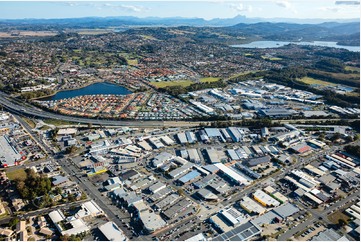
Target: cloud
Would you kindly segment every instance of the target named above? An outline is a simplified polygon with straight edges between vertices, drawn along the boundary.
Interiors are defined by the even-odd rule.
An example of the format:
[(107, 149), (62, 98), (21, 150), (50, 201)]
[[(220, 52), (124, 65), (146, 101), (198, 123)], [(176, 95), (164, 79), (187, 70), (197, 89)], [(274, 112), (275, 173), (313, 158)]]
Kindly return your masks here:
[(282, 0), (284, 1), (277, 1), (275, 2), (277, 6), (278, 5), (280, 7), (287, 8), (285, 9), (290, 9), (292, 5), (291, 4), (291, 3), (286, 0)]
[(142, 12), (148, 9), (146, 8), (141, 6), (129, 5), (120, 5), (116, 8), (131, 12)]
[(329, 7), (323, 7), (317, 8), (320, 10), (326, 12), (339, 12), (341, 9), (337, 7), (333, 7), (327, 6)]
[(121, 4), (113, 3), (89, 2), (83, 2), (85, 3), (79, 2), (65, 2), (64, 4), (71, 7), (84, 6), (96, 8), (97, 10), (110, 9), (108, 8), (120, 11), (137, 13), (142, 12), (149, 10), (150, 9), (139, 5)]
[(247, 6), (241, 3), (237, 3), (239, 4), (229, 4), (229, 7), (234, 10), (238, 12), (251, 12), (253, 11), (253, 7), (249, 5)]
[(344, 0), (342, 1), (336, 1), (335, 4), (338, 5), (360, 5), (360, 1), (350, 1)]

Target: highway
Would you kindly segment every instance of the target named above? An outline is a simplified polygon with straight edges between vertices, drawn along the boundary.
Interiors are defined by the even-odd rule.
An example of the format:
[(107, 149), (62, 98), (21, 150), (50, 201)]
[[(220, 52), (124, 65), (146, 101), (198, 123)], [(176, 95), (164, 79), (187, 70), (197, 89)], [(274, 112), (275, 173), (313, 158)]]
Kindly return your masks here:
[[(21, 114), (32, 117), (37, 117), (47, 119), (56, 119), (70, 122), (79, 123), (98, 125), (105, 126), (122, 126), (145, 127), (172, 127), (185, 127), (198, 126), (200, 123), (204, 123), (204, 121), (155, 121), (128, 120), (130, 121), (122, 120), (117, 120), (95, 119), (79, 117), (57, 114), (37, 108), (26, 102), (12, 97), (0, 91), (0, 104), (5, 108), (13, 113), (17, 114)], [(273, 123), (303, 123), (311, 121), (319, 122), (323, 121), (327, 121), (331, 119), (302, 119), (303, 120), (272, 120)], [(353, 121), (357, 119), (349, 119), (349, 121)], [(342, 120), (340, 119), (332, 119), (333, 120)], [(213, 121), (208, 121), (206, 122), (210, 123)]]

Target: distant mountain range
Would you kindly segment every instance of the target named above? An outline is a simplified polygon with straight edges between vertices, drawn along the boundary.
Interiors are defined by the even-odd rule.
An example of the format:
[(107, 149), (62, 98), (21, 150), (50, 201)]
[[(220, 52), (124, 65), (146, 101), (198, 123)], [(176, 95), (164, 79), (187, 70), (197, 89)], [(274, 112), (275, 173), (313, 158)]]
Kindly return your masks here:
[(222, 27), (235, 25), (240, 23), (249, 24), (263, 22), (282, 23), (313, 24), (318, 24), (326, 22), (348, 23), (351, 22), (359, 22), (361, 19), (301, 19), (279, 18), (266, 19), (264, 18), (249, 18), (239, 15), (232, 18), (227, 18), (223, 19), (219, 18), (208, 20), (201, 18), (189, 18), (177, 17), (167, 18), (151, 17), (141, 18), (129, 16), (111, 17), (95, 17), (75, 18), (53, 19), (0, 19), (0, 25), (15, 25), (19, 26), (40, 25), (53, 26), (71, 28), (79, 27), (84, 28), (101, 28), (121, 26), (173, 26), (171, 27), (185, 25), (183, 26), (206, 27)]
[(184, 27), (195, 28), (201, 38), (215, 38), (210, 34), (201, 30), (204, 29), (210, 29), (214, 32), (223, 33), (229, 36), (236, 38), (241, 36), (252, 37), (256, 39), (292, 41), (311, 41), (320, 40), (335, 41), (347, 45), (360, 45), (360, 23), (359, 19), (338, 20), (316, 19), (277, 19), (247, 18), (244, 16), (237, 16), (233, 18), (205, 20), (201, 18), (184, 18), (180, 17), (166, 18), (150, 17), (146, 18), (126, 17), (107, 17), (103, 18), (99, 17), (75, 18), (61, 19), (28, 19), (6, 20), (0, 20), (0, 31), (25, 30), (53, 30), (58, 31), (75, 29), (98, 29), (111, 28), (117, 31), (122, 31), (136, 27), (151, 27), (155, 28), (160, 27), (167, 27), (180, 28)]

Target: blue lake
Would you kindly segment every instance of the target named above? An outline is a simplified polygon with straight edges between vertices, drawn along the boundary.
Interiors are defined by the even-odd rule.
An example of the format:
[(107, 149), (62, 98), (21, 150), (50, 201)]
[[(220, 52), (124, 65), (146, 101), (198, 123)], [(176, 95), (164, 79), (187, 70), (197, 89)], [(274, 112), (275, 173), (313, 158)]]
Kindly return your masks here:
[(44, 101), (49, 100), (57, 100), (67, 98), (72, 98), (77, 96), (90, 95), (107, 94), (120, 95), (124, 95), (131, 94), (132, 92), (126, 88), (118, 85), (106, 83), (97, 83), (78, 89), (65, 91), (61, 91), (52, 96), (40, 99)]
[(248, 48), (276, 48), (284, 46), (289, 44), (306, 45), (318, 46), (331, 47), (345, 49), (355, 52), (360, 52), (360, 46), (347, 46), (337, 45), (337, 42), (324, 41), (304, 42), (297, 42), (277, 41), (256, 41), (246, 44), (235, 45), (231, 45), (231, 47)]

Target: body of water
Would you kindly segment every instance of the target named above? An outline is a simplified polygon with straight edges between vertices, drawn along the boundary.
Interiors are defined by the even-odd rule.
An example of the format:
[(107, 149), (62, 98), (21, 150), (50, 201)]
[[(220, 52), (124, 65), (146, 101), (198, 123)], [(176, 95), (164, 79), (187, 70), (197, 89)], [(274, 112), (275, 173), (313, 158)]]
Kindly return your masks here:
[(304, 45), (321, 46), (339, 48), (346, 49), (350, 51), (356, 52), (360, 52), (360, 46), (347, 46), (337, 45), (337, 42), (324, 41), (304, 42), (297, 42), (277, 41), (255, 41), (247, 44), (235, 45), (231, 45), (231, 47), (250, 48), (276, 48), (284, 46), (290, 44)]
[(106, 83), (95, 83), (88, 86), (78, 89), (65, 91), (61, 91), (52, 96), (41, 99), (39, 99), (44, 101), (49, 100), (57, 100), (67, 98), (72, 98), (77, 96), (90, 95), (107, 94), (120, 95), (124, 95), (131, 94), (132, 92), (126, 88), (118, 85)]

